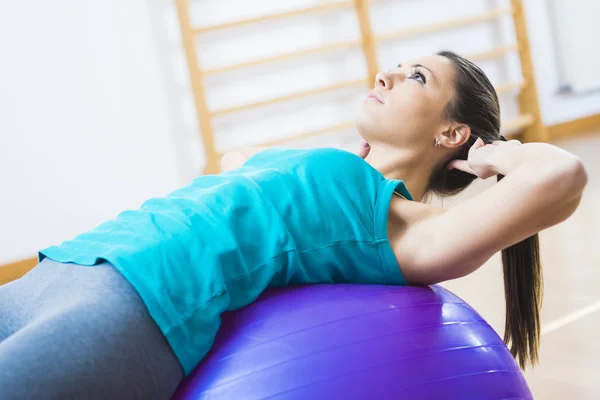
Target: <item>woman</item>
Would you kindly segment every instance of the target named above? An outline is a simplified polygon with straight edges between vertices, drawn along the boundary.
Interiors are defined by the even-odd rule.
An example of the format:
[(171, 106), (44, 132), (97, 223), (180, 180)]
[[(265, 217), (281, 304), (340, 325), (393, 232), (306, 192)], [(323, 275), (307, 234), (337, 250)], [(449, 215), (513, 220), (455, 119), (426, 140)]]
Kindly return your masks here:
[[(546, 143), (501, 142), (499, 104), (494, 89), (482, 71), (472, 63), (449, 51), (411, 61), (376, 77), (375, 88), (367, 97), (355, 123), (365, 143), (358, 156), (339, 150), (252, 149), (227, 155), (223, 160), (226, 173), (202, 177), (164, 198), (148, 200), (139, 210), (125, 212), (89, 232), (40, 252), (41, 263), (24, 277), (0, 288), (0, 385), (7, 398), (168, 398), (182, 379), (210, 349), (224, 311), (238, 309), (254, 301), (266, 287), (329, 282), (427, 285), (461, 277), (474, 271), (502, 249), (507, 310), (505, 339), (522, 367), (537, 360), (541, 279), (537, 232), (565, 220), (577, 207), (587, 180), (583, 165), (575, 156)], [(448, 211), (420, 202), (429, 193), (452, 195), (464, 190), (476, 177), (484, 179), (496, 175), (504, 180)]]

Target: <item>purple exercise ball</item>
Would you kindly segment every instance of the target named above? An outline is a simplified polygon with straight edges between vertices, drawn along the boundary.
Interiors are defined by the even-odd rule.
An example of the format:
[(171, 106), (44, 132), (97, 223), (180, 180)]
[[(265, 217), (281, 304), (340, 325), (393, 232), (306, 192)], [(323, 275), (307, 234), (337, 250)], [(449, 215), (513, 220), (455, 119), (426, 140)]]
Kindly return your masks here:
[(524, 377), (513, 357), (499, 336), (481, 316), (457, 296), (439, 286), (423, 287), (409, 287), (345, 284), (341, 285), (310, 285), (267, 290), (255, 303), (238, 311), (225, 314), (214, 346), (206, 357), (181, 385), (173, 398), (178, 400), (189, 399), (385, 399), (531, 399), (532, 395)]

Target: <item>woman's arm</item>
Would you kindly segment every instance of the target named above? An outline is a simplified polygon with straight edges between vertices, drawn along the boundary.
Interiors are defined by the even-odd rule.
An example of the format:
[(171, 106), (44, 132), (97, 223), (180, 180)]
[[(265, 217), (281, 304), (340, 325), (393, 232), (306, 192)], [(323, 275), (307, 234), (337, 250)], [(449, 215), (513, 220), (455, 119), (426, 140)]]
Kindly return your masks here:
[(250, 157), (257, 153), (267, 149), (266, 147), (248, 147), (241, 150), (226, 153), (220, 160), (221, 171), (225, 172), (236, 169), (243, 165)]
[(573, 213), (579, 204), (583, 190), (587, 182), (587, 176), (582, 162), (572, 154), (546, 143), (514, 144), (502, 142), (489, 145), (474, 145), (467, 161), (453, 163), (453, 167), (484, 177), (500, 174), (505, 175), (504, 179), (478, 195), (461, 203), (448, 211), (421, 203), (412, 203), (398, 199), (392, 203), (390, 219), (395, 219), (396, 232), (392, 232), (390, 238), (404, 275), (410, 284), (431, 284), (464, 276), (476, 270), (494, 254), (546, 228), (563, 221)]

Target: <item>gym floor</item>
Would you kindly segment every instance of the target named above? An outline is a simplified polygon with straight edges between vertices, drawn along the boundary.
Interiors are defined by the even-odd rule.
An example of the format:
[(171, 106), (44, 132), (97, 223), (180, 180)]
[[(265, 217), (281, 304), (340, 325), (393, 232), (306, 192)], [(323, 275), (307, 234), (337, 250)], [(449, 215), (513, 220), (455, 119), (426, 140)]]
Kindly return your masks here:
[[(540, 243), (545, 286), (542, 314), (542, 332), (539, 365), (524, 372), (535, 399), (575, 399), (582, 400), (600, 399), (600, 381), (598, 377), (600, 366), (600, 296), (596, 286), (600, 279), (600, 133), (596, 133), (555, 142), (555, 144), (579, 156), (583, 161), (588, 171), (589, 181), (581, 203), (576, 212), (566, 221), (540, 233)], [(474, 307), (495, 329), (502, 337), (504, 320), (504, 304), (501, 259), (498, 253), (483, 267), (469, 277), (443, 284)], [(480, 181), (453, 202), (444, 201), (444, 207), (448, 208), (493, 183), (494, 182)]]

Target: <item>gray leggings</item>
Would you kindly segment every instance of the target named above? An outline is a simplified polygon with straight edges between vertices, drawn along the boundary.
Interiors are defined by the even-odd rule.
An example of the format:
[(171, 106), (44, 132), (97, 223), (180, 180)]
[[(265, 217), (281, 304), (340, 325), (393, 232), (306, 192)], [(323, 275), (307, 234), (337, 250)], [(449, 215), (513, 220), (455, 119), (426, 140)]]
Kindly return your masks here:
[(4, 400), (21, 399), (169, 399), (184, 376), (184, 372), (159, 329), (149, 314), (139, 295), (114, 267), (107, 263), (92, 267), (57, 263), (46, 259), (21, 279), (0, 286), (0, 398)]

